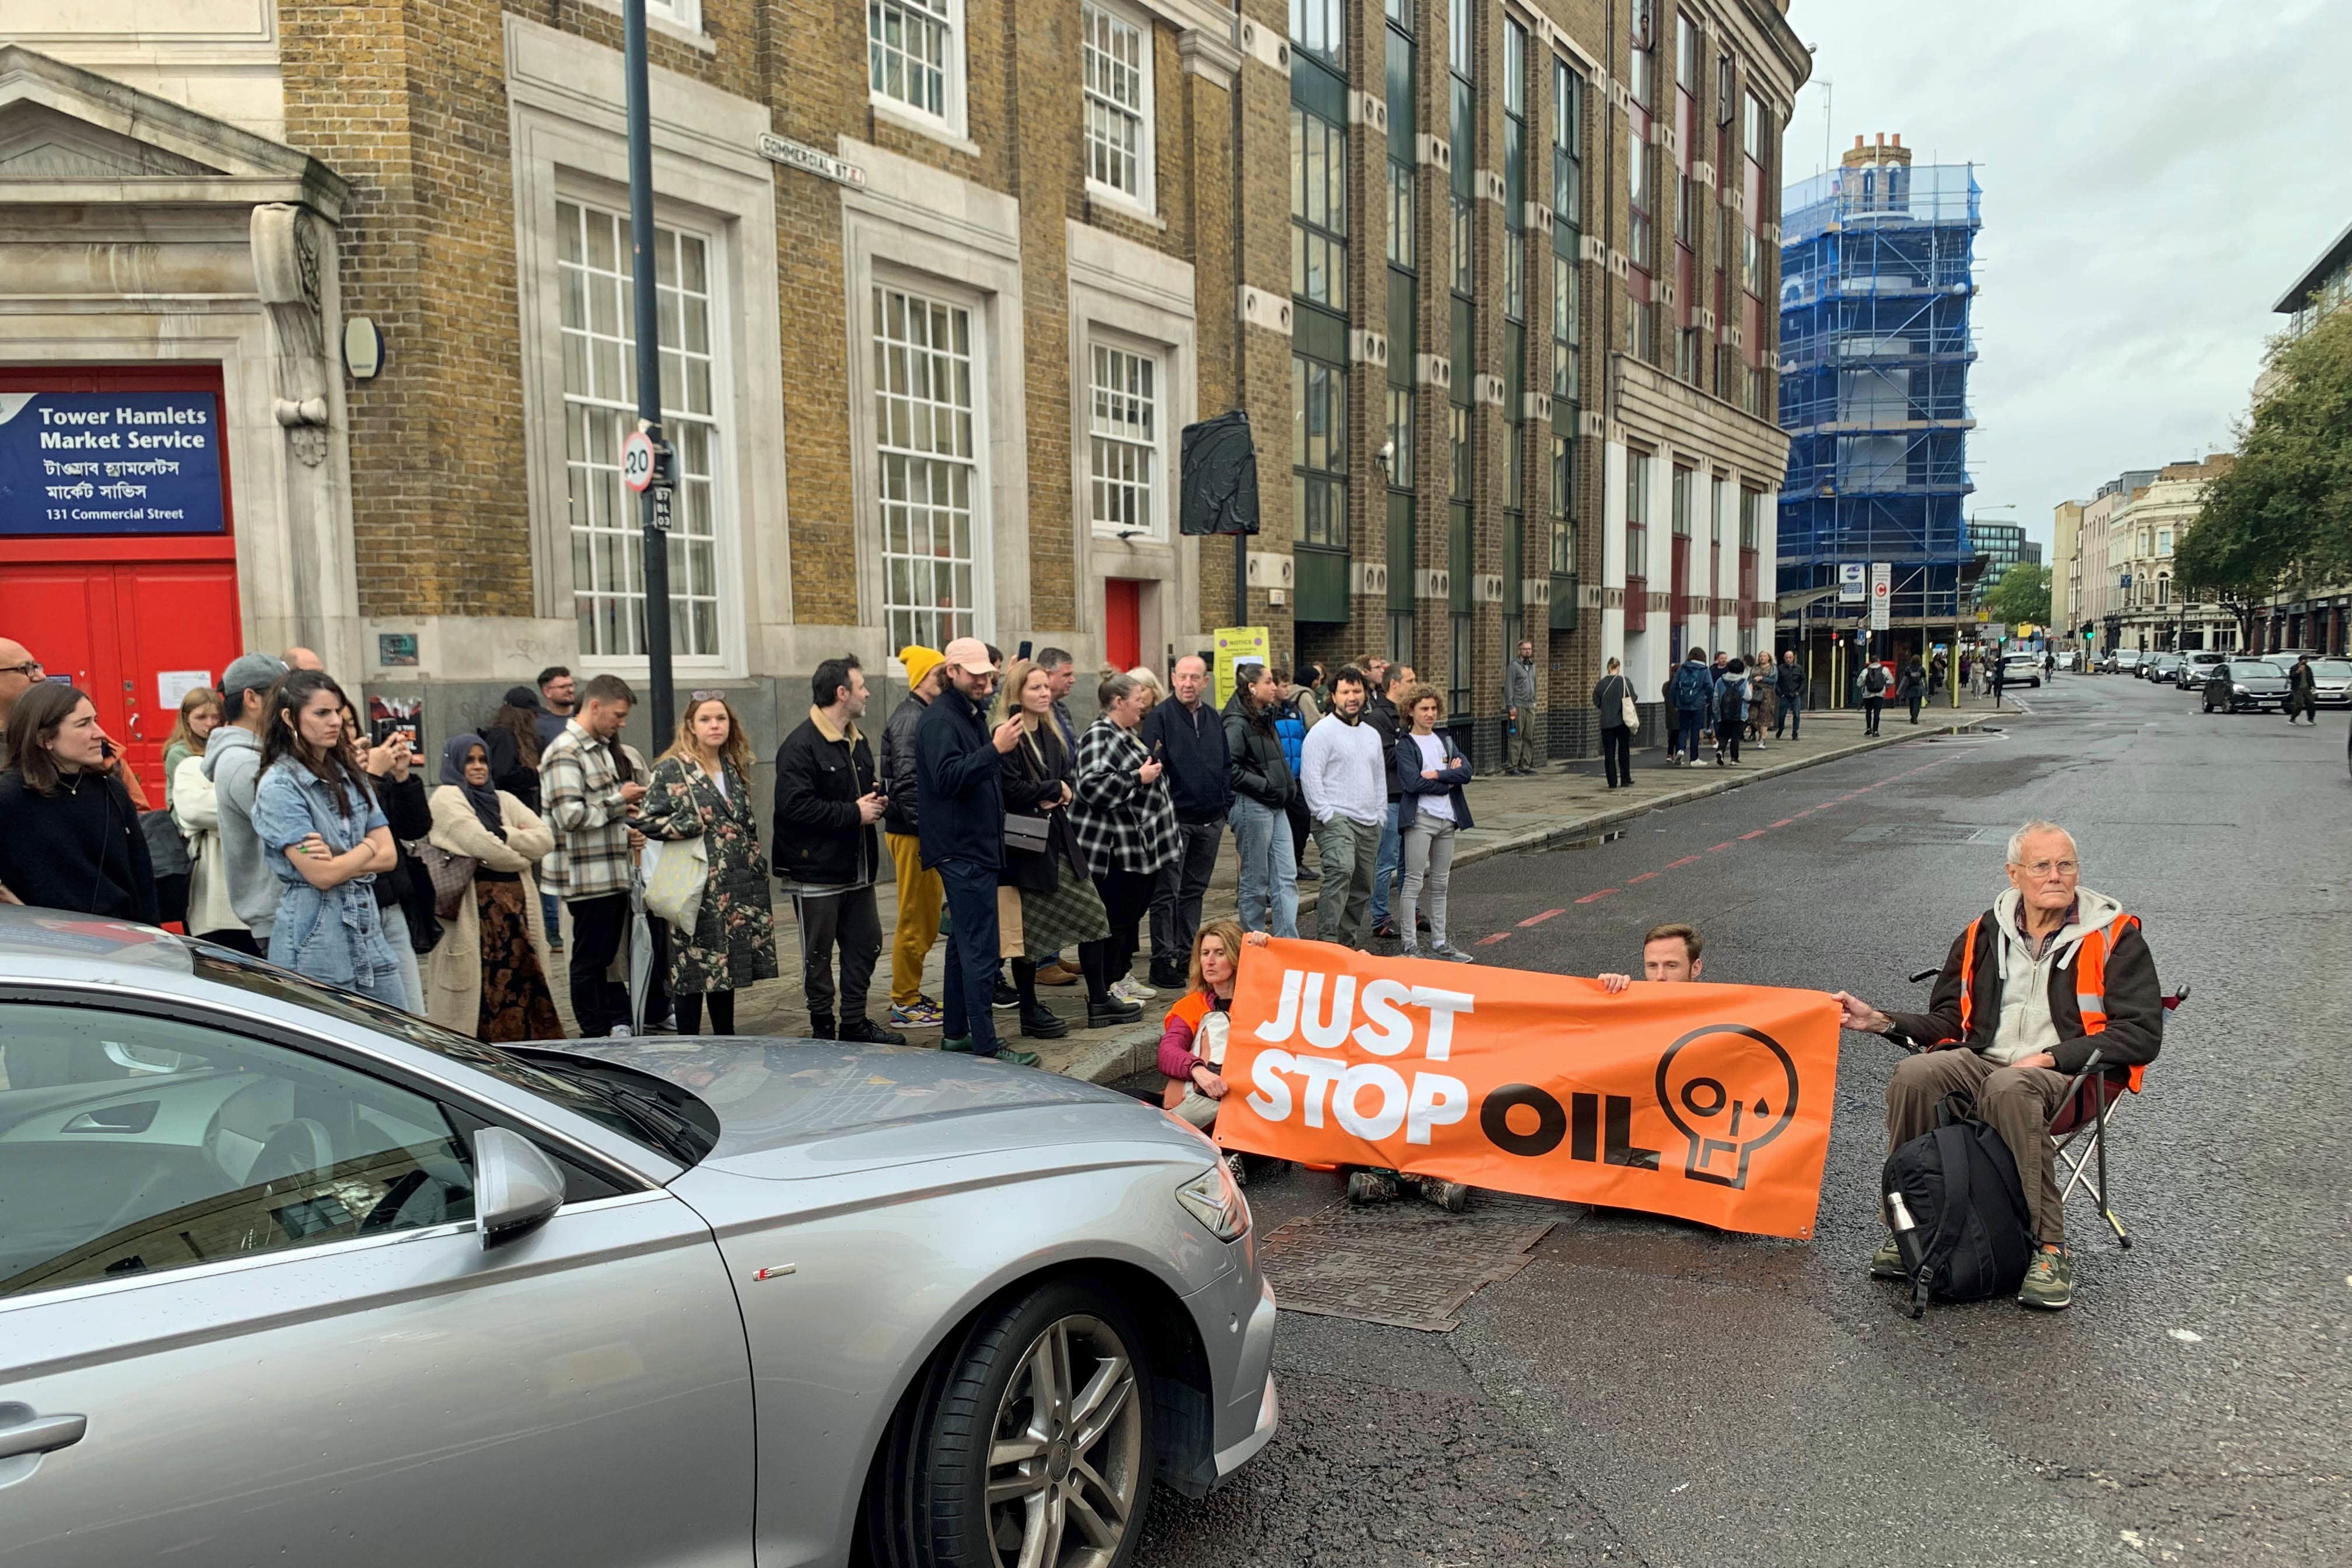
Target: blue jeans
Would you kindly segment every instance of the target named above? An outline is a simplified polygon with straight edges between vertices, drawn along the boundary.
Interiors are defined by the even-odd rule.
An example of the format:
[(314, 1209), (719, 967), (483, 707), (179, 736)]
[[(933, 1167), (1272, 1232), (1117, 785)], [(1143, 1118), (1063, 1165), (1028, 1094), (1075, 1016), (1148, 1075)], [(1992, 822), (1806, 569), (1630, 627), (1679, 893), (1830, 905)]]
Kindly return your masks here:
[(992, 1056), (1000, 1049), (992, 1014), (998, 967), (997, 870), (965, 860), (949, 859), (938, 866), (950, 917), (941, 1003), (943, 1038), (970, 1038), (975, 1056)]
[(1700, 735), (1705, 721), (1705, 710), (1700, 709), (1677, 709), (1678, 730), (1670, 747), (1670, 754), (1680, 752), (1695, 763), (1698, 753)]
[(1373, 883), (1370, 920), (1375, 928), (1389, 920), (1389, 905), (1391, 889), (1400, 874), (1401, 839), (1398, 826), (1399, 805), (1392, 800), (1388, 805), (1382, 824)]
[(1780, 739), (1783, 724), (1788, 727), (1792, 737), (1801, 739), (1804, 700), (1801, 695), (1783, 695), (1774, 730), (1774, 739)]
[(1238, 914), (1244, 931), (1265, 931), (1280, 939), (1297, 937), (1296, 851), (1286, 813), (1237, 794), (1230, 816), (1239, 854)]

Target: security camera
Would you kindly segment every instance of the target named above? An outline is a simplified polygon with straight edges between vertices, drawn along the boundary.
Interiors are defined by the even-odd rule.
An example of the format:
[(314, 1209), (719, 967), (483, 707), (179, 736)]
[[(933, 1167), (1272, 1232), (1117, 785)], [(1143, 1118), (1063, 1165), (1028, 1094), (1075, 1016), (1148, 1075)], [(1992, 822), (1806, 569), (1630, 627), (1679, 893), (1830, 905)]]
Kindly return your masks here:
[(1394, 439), (1384, 439), (1375, 453), (1375, 460), (1385, 469), (1390, 468), (1392, 464), (1395, 447)]

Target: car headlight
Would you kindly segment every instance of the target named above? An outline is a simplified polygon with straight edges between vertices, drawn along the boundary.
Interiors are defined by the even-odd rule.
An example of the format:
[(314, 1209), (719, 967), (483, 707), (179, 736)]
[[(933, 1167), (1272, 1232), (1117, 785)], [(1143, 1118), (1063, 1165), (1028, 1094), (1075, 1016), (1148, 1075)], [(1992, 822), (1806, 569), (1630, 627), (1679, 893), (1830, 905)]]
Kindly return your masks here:
[(2233, 686), (2233, 690), (2236, 695), (2249, 695), (2248, 689), (2242, 684)]
[(1252, 1217), (1245, 1198), (1222, 1158), (1176, 1190), (1177, 1200), (1219, 1238), (1228, 1242), (1237, 1239), (1248, 1230)]

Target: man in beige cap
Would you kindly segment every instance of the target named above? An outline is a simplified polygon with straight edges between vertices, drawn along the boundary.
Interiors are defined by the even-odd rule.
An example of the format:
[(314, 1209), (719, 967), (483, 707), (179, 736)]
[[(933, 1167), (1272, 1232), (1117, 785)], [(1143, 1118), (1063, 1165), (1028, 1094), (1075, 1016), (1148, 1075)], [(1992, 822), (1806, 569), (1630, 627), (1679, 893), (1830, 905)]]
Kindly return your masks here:
[(887, 805), (884, 817), (885, 839), (895, 868), (898, 902), (891, 969), (889, 1022), (895, 1027), (936, 1027), (941, 1016), (938, 1004), (921, 993), (922, 966), (938, 936), (943, 890), (938, 873), (922, 865), (919, 826), (918, 728), (928, 708), (941, 689), (945, 669), (940, 650), (910, 644), (898, 655), (908, 684), (906, 697), (889, 711), (882, 731), (878, 762)]
[(950, 920), (941, 1004), (942, 1047), (1034, 1067), (1036, 1053), (999, 1047), (991, 1011), (1000, 958), (996, 900), (1004, 822), (999, 760), (1017, 746), (1022, 731), (1016, 717), (991, 730), (983, 714), (998, 672), (985, 644), (971, 637), (949, 642), (942, 657), (944, 688), (925, 710), (917, 728), (917, 785), (921, 866), (939, 874)]

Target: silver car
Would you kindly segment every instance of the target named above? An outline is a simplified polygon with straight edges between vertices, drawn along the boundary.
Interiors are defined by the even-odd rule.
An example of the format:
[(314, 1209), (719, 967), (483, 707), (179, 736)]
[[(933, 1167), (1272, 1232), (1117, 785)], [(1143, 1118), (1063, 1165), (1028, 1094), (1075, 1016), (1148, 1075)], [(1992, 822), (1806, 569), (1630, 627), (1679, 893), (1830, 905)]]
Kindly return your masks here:
[(2315, 706), (2324, 708), (2352, 707), (2352, 660), (2336, 658), (2321, 658), (2313, 659), (2312, 669), (2315, 682), (2314, 694)]
[(1155, 1480), (1198, 1498), (1257, 1454), (1276, 1430), (1275, 1301), (1257, 1264), (1247, 1204), (1209, 1142), (1154, 1107), (1068, 1079), (933, 1051), (696, 1037), (598, 1042), (594, 1052), (493, 1048), (207, 944), (87, 917), (0, 908), (0, 1561), (28, 1564), (1108, 1564), (1130, 1555)]

